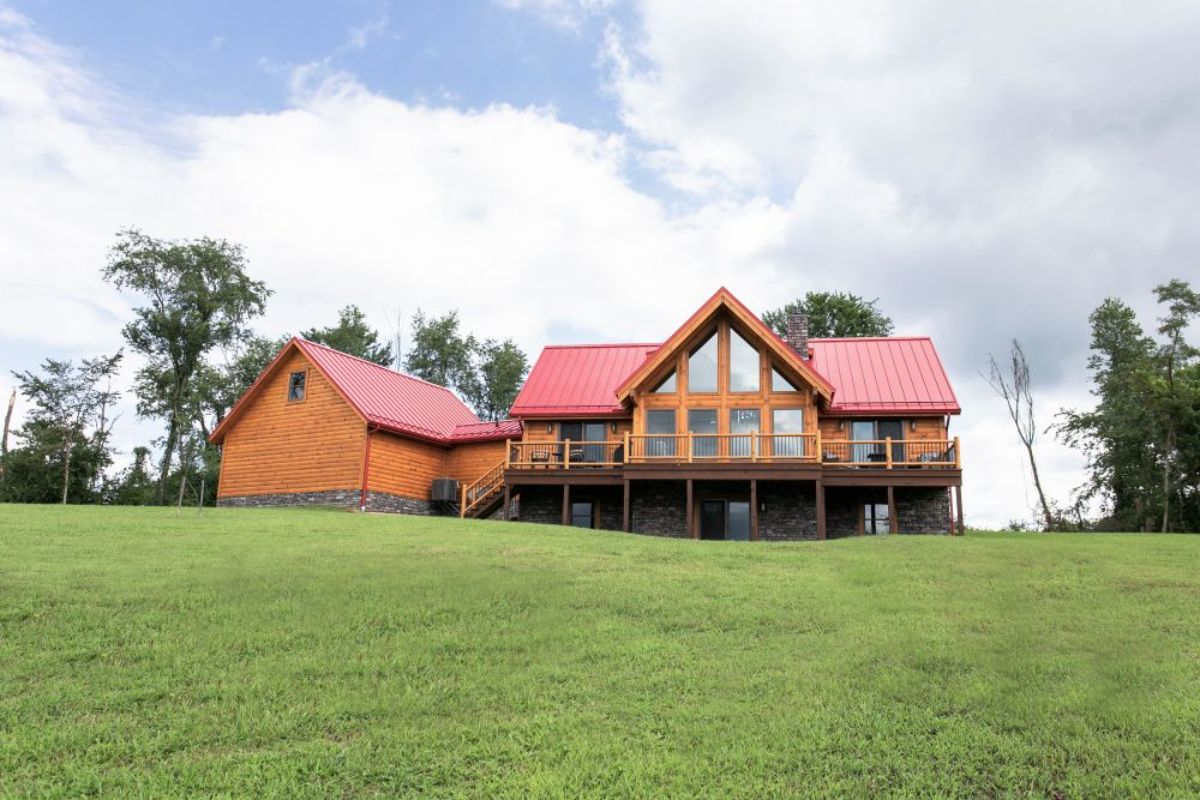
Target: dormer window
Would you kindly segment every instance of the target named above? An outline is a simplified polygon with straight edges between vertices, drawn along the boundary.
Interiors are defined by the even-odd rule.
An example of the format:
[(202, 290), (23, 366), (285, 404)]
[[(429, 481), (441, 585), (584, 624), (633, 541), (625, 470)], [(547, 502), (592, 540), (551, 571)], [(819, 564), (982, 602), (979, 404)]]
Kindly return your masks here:
[(290, 374), (289, 378), (287, 400), (289, 403), (294, 402), (301, 402), (305, 399), (306, 385), (306, 371), (297, 371)]
[(714, 393), (718, 391), (718, 339), (715, 333), (690, 354), (688, 365), (688, 393)]

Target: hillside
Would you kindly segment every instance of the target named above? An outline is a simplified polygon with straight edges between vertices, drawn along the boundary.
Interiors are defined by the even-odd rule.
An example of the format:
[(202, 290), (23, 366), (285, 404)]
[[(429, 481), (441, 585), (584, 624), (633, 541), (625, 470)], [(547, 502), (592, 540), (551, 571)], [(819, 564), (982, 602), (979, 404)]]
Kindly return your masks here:
[(865, 794), (1092, 796), (1200, 794), (1200, 537), (1128, 535), (988, 535), (874, 538), (785, 545), (692, 542), (525, 525), (312, 511), (217, 511), (0, 506), (0, 795), (247, 794), (304, 797), (395, 795), (550, 796)]

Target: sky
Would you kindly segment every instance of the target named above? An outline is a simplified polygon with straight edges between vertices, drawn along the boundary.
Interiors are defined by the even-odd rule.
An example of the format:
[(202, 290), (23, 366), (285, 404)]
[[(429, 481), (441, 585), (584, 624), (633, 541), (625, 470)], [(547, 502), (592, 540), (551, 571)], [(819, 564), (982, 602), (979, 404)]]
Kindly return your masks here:
[[(1200, 4), (1190, 1), (1003, 3), (765, 0), (538, 0), (147, 3), (0, 0), (0, 391), (6, 399), (16, 370), (33, 368), (45, 357), (85, 357), (115, 351), (136, 299), (105, 286), (98, 274), (117, 230), (131, 225), (162, 238), (223, 237), (245, 245), (252, 274), (275, 290), (257, 330), (272, 335), (335, 322), (337, 308), (354, 302), (389, 336), (399, 317), (457, 309), (470, 331), (514, 339), (533, 356), (546, 344), (662, 340), (722, 284), (758, 312), (812, 290), (842, 290), (877, 299), (901, 334), (933, 336), (964, 409), (950, 431), (962, 438), (967, 523), (992, 527), (1034, 516), (1029, 471), (1003, 407), (979, 374), (1016, 336), (1030, 355), (1042, 426), (1061, 408), (1087, 406), (1088, 314), (1106, 297), (1123, 297), (1154, 327), (1153, 287), (1170, 278), (1200, 279), (1200, 55)], [(1037, 449), (1048, 492), (1064, 503), (1083, 479), (1081, 456), (1042, 435)], [(116, 440), (124, 453), (157, 434), (125, 400)]]

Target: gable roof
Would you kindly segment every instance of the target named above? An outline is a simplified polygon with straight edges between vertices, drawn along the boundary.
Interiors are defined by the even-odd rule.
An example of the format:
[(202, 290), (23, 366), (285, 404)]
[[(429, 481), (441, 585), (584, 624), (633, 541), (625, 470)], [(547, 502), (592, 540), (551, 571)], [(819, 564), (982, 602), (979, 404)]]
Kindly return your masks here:
[(477, 417), (459, 398), (446, 388), (295, 336), (285, 346), (212, 433), (209, 440), (219, 444), (228, 430), (258, 392), (267, 377), (275, 372), (288, 353), (298, 350), (328, 379), (338, 393), (365, 422), (382, 430), (444, 444), (520, 435), (519, 423), (502, 427), (487, 423), (491, 430), (485, 430)]
[(544, 348), (510, 410), (512, 417), (562, 416), (602, 416), (622, 413), (624, 408), (614, 392), (622, 381), (641, 365), (660, 347), (655, 344), (612, 344), (608, 345), (552, 346)]
[(669, 358), (676, 354), (679, 348), (705, 324), (724, 309), (762, 340), (775, 356), (800, 374), (828, 401), (832, 398), (833, 388), (825, 378), (819, 374), (757, 316), (730, 292), (725, 287), (721, 287), (637, 369), (624, 380), (616, 391), (617, 399), (623, 402), (639, 384), (643, 382)]
[(959, 415), (961, 409), (936, 351), (929, 337), (811, 339), (812, 365), (838, 389), (828, 410), (832, 414), (921, 412)]
[[(937, 353), (929, 337), (889, 337), (883, 338), (810, 339), (811, 360), (799, 362), (814, 376), (814, 385), (826, 385), (830, 390), (825, 413), (836, 415), (897, 414), (959, 414), (961, 410)], [(544, 349), (511, 411), (513, 417), (565, 417), (626, 415), (627, 411), (618, 396), (623, 387), (644, 379), (654, 368), (646, 366), (669, 349), (670, 342), (659, 345), (643, 344), (552, 346)], [(712, 303), (724, 293), (724, 303), (740, 311), (739, 318), (759, 319), (726, 290), (721, 290), (680, 329), (697, 328), (713, 311)], [(795, 357), (788, 344), (760, 322), (762, 340), (775, 343)]]

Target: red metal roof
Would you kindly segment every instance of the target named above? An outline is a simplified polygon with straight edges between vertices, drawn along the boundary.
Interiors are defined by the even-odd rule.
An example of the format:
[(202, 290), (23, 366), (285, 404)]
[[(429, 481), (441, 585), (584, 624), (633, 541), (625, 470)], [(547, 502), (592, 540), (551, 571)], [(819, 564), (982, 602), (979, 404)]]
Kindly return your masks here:
[[(959, 414), (961, 410), (933, 344), (928, 337), (891, 337), (887, 338), (810, 339), (811, 359), (807, 365), (833, 387), (833, 397), (826, 414)], [(617, 415), (626, 413), (616, 399), (616, 392), (661, 344), (554, 346), (545, 348), (511, 410), (512, 417), (565, 417)]]
[(836, 389), (829, 412), (833, 414), (923, 413), (959, 414), (961, 409), (934, 346), (928, 337), (891, 337), (881, 338), (810, 339), (811, 363)]
[(523, 433), (523, 427), (520, 421), (511, 419), (497, 422), (480, 422), (457, 425), (450, 439), (455, 443), (461, 443), (512, 438), (520, 438)]
[(293, 346), (301, 351), (333, 385), (338, 392), (366, 422), (381, 429), (438, 443), (451, 444), (521, 436), (521, 423), (513, 420), (496, 423), (481, 423), (476, 415), (454, 394), (446, 388), (325, 346), (296, 337), (285, 346), (212, 433), (211, 441), (219, 443), (233, 420), (276, 366)]
[(512, 417), (563, 416), (600, 416), (624, 413), (622, 405), (617, 401), (616, 390), (660, 345), (656, 344), (612, 344), (608, 345), (552, 346), (545, 347), (530, 373), (510, 412)]

